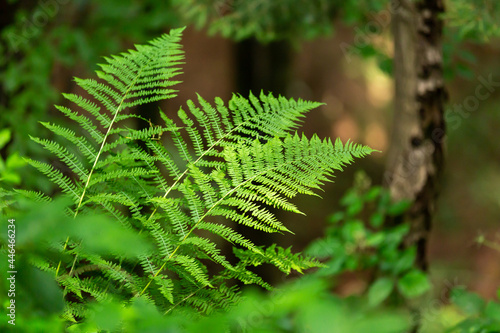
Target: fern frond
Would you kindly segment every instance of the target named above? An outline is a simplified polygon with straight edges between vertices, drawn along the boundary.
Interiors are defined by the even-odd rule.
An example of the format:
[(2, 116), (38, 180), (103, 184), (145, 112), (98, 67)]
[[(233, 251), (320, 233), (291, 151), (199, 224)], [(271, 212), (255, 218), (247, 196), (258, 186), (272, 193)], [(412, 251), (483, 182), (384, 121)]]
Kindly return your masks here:
[(209, 231), (214, 234), (221, 237), (232, 244), (242, 246), (254, 252), (260, 253), (262, 251), (257, 247), (251, 241), (247, 239), (242, 235), (238, 233), (231, 228), (221, 224), (206, 222), (201, 222), (198, 226), (199, 229)]
[(101, 112), (101, 108), (94, 103), (83, 97), (73, 94), (65, 94), (61, 94), (68, 100), (72, 102), (81, 108), (85, 110), (94, 116), (98, 120), (102, 127), (106, 128), (110, 126), (111, 120), (105, 113)]
[(55, 142), (30, 136), (33, 141), (42, 145), (46, 149), (51, 152), (57, 156), (74, 172), (81, 178), (79, 179), (84, 179), (88, 177), (88, 172), (75, 155), (62, 146)]
[(53, 199), (52, 198), (40, 192), (35, 191), (31, 191), (19, 189), (14, 189), (15, 192), (23, 196), (24, 197), (29, 199), (35, 202), (49, 202)]
[(97, 255), (93, 254), (84, 253), (80, 253), (81, 257), (91, 262), (91, 264), (96, 266), (104, 275), (111, 280), (115, 281), (118, 285), (122, 285), (134, 293), (139, 292), (138, 282), (134, 275), (131, 274), (124, 269), (118, 264), (106, 260)]
[(78, 147), (79, 151), (91, 162), (95, 158), (97, 153), (92, 145), (83, 137), (77, 137), (74, 131), (68, 129), (58, 125), (53, 124), (46, 122), (39, 122), (44, 126), (50, 130), (54, 133), (66, 139)]
[(67, 107), (55, 105), (56, 109), (57, 109), (68, 117), (72, 120), (76, 122), (84, 129), (87, 134), (88, 132), (93, 139), (94, 139), (97, 144), (101, 144), (104, 139), (104, 135), (90, 119), (73, 111)]
[(174, 263), (177, 269), (173, 271), (179, 272), (179, 270), (181, 267), (183, 271), (191, 276), (196, 282), (201, 284), (201, 286), (206, 287), (212, 287), (205, 268), (198, 260), (191, 256), (179, 254), (175, 256), (171, 256), (167, 262)]
[(77, 277), (63, 276), (58, 279), (58, 281), (64, 288), (64, 294), (66, 295), (70, 293), (72, 293), (82, 300), (84, 299), (82, 293), (82, 289), (81, 280)]
[[(102, 153), (108, 151), (123, 141), (108, 142), (109, 135), (116, 129), (117, 116), (125, 109), (148, 102), (169, 98), (175, 96), (175, 90), (169, 88), (179, 82), (170, 80), (179, 74), (179, 68), (175, 67), (180, 64), (183, 58), (183, 53), (180, 49), (180, 38), (183, 29), (173, 29), (169, 35), (165, 35), (153, 41), (148, 45), (136, 45), (137, 51), (130, 51), (121, 55), (106, 59), (107, 63), (100, 66), (102, 70), (97, 74), (106, 83), (102, 83), (89, 79), (76, 79), (77, 84), (85, 90), (105, 107), (110, 116), (104, 114), (96, 104), (78, 96), (69, 94), (65, 97), (94, 115), (105, 129), (105, 133), (101, 138), (95, 125), (88, 118), (77, 116), (69, 110), (61, 107), (60, 110), (79, 122), (87, 130), (94, 132), (94, 136), (100, 145), (86, 180), (75, 211), (75, 215), (78, 213), (95, 170)], [(135, 138), (161, 133), (157, 128), (142, 132), (138, 131), (132, 133)]]
[(55, 169), (49, 164), (29, 159), (25, 159), (27, 162), (49, 178), (52, 182), (58, 185), (64, 193), (68, 194), (70, 197), (76, 201), (80, 198), (80, 194), (81, 192), (71, 180), (67, 177), (63, 175), (60, 171)]
[(94, 176), (88, 184), (89, 187), (95, 184), (113, 179), (115, 180), (121, 178), (130, 178), (142, 176), (152, 176), (153, 171), (142, 168), (133, 168), (129, 169), (124, 169), (118, 170), (97, 174)]
[(108, 213), (118, 221), (127, 229), (129, 229), (132, 227), (130, 221), (123, 214), (123, 213), (113, 206), (113, 204), (109, 202), (102, 200), (104, 201), (99, 201), (99, 205), (103, 207)]
[(169, 257), (173, 253), (175, 244), (177, 243), (178, 237), (174, 237), (173, 233), (168, 233), (163, 229), (159, 223), (150, 220), (146, 223), (146, 227), (149, 231), (154, 239), (156, 244), (158, 248), (158, 253), (163, 257)]
[(78, 322), (76, 318), (84, 318), (86, 317), (89, 310), (85, 304), (81, 303), (77, 303), (69, 301), (67, 301), (66, 304), (62, 317), (71, 322), (76, 323)]
[(242, 264), (250, 266), (258, 266), (265, 263), (269, 263), (274, 265), (284, 273), (289, 274), (292, 269), (300, 273), (307, 269), (315, 267), (320, 267), (323, 265), (317, 260), (305, 257), (298, 253), (296, 254), (292, 253), (291, 247), (285, 249), (274, 244), (264, 250), (263, 248), (260, 254), (251, 251), (240, 249), (235, 249), (235, 255), (241, 260)]
[(262, 287), (268, 290), (272, 290), (272, 286), (268, 283), (263, 280), (260, 276), (250, 270), (246, 269), (247, 264), (240, 262), (237, 267), (233, 270), (226, 270), (223, 276), (228, 279), (233, 279), (241, 282), (247, 285), (257, 285)]
[[(150, 138), (156, 135), (160, 135), (169, 130), (173, 130), (173, 128), (168, 129), (159, 126), (155, 126), (141, 130), (127, 129), (125, 133), (119, 139), (109, 143), (105, 144), (102, 149), (102, 152), (108, 152), (112, 150), (121, 145), (141, 140), (147, 141), (146, 139)], [(119, 128), (114, 130), (119, 133), (124, 131), (124, 129)], [(110, 131), (111, 135), (114, 131)]]
[(85, 278), (78, 281), (82, 290), (88, 293), (99, 302), (103, 302), (110, 299), (110, 295), (107, 292), (105, 287), (107, 282), (102, 278), (98, 277), (94, 277), (90, 278)]
[(200, 249), (202, 253), (207, 254), (210, 259), (219, 264), (225, 268), (230, 270), (234, 269), (232, 265), (226, 260), (225, 256), (221, 255), (219, 250), (213, 242), (207, 239), (198, 236), (192, 235), (183, 242), (184, 246), (189, 245), (196, 247)]
[(166, 150), (164, 146), (159, 143), (155, 141), (147, 141), (147, 146), (152, 152), (157, 159), (162, 163), (168, 172), (170, 176), (175, 177), (177, 180), (181, 176), (181, 172), (176, 164), (173, 160), (170, 153)]
[(191, 221), (190, 217), (182, 211), (179, 200), (174, 199), (170, 198), (159, 197), (151, 198), (151, 202), (156, 203), (164, 210), (170, 222), (173, 229), (178, 236), (179, 239), (186, 237), (189, 230), (189, 225)]
[(172, 280), (164, 277), (162, 276), (157, 276), (154, 280), (157, 285), (159, 288), (159, 290), (164, 297), (172, 304), (174, 304), (174, 284)]
[[(203, 288), (189, 294), (181, 301), (195, 308), (202, 313), (208, 315), (217, 310), (229, 310), (231, 306), (234, 306), (240, 299), (240, 295), (237, 291), (236, 286), (228, 287), (224, 284), (222, 284), (217, 288)], [(206, 302), (207, 298), (213, 300), (213, 302)]]

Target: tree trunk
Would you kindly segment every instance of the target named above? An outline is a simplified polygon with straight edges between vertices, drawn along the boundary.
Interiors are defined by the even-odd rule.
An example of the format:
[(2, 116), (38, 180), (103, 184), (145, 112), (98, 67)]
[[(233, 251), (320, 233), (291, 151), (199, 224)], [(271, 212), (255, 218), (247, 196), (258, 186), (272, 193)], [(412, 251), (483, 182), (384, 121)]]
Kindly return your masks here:
[(393, 200), (409, 199), (414, 202), (408, 213), (400, 219), (410, 222), (410, 233), (406, 240), (408, 246), (416, 244), (417, 252), (416, 267), (427, 271), (426, 247), (438, 190), (438, 179), (443, 167), (443, 158), (445, 126), (443, 112), (446, 93), (443, 80), (442, 59), (442, 49), (441, 45), (443, 22), (440, 17), (444, 10), (443, 0), (397, 0), (392, 2), (393, 10), (393, 29), (395, 44), (394, 65), (395, 87), (395, 107), (391, 148), (384, 180), (389, 189)]
[[(444, 12), (443, 0), (396, 0), (391, 3), (393, 7), (394, 61), (395, 93), (395, 105), (392, 140), (387, 169), (384, 179), (394, 201), (409, 199), (414, 203), (406, 214), (397, 218), (398, 222), (407, 221), (410, 225), (410, 231), (405, 241), (405, 246), (416, 245), (417, 250), (415, 267), (424, 271), (428, 270), (427, 244), (438, 191), (438, 178), (443, 168), (443, 158), (445, 126), (443, 111), (447, 96), (443, 81), (442, 54), (441, 44), (443, 23), (439, 16)], [(421, 324), (421, 312), (418, 305), (408, 305), (414, 317), (411, 332), (417, 332)]]

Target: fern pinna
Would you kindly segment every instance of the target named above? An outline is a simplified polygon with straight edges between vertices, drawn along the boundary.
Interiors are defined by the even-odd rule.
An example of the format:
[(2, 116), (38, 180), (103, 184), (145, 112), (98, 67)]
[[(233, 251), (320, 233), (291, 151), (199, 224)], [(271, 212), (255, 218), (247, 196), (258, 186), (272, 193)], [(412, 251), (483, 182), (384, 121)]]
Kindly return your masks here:
[[(185, 108), (178, 111), (179, 125), (160, 110), (164, 124), (139, 130), (127, 127), (131, 118), (144, 119), (130, 111), (142, 104), (175, 97), (177, 80), (183, 58), (180, 42), (183, 29), (176, 29), (145, 45), (138, 45), (135, 50), (108, 58), (97, 74), (101, 81), (76, 79), (76, 83), (88, 93), (89, 98), (66, 93), (65, 98), (83, 111), (77, 112), (62, 106), (56, 107), (81, 127), (83, 136), (63, 126), (41, 123), (66, 141), (62, 143), (36, 138), (32, 138), (54, 154), (72, 171), (72, 178), (47, 163), (29, 160), (30, 164), (49, 177), (74, 202), (67, 210), (74, 217), (104, 212), (124, 228), (134, 231), (137, 237), (146, 237), (154, 247), (131, 258), (118, 253), (111, 255), (87, 250), (84, 243), (70, 237), (60, 248), (62, 252), (59, 261), (46, 259), (39, 267), (53, 272), (68, 297), (66, 315), (71, 322), (85, 317), (85, 305), (89, 300), (100, 302), (117, 297), (125, 302), (136, 297), (143, 297), (165, 313), (180, 306), (190, 306), (207, 313), (215, 309), (227, 307), (238, 299), (238, 290), (229, 282), (235, 279), (246, 284), (257, 284), (266, 288), (271, 287), (248, 268), (269, 262), (287, 273), (317, 266), (318, 262), (274, 245), (266, 248), (258, 245), (235, 230), (230, 221), (269, 233), (290, 231), (275, 216), (270, 207), (301, 213), (289, 200), (298, 193), (310, 194), (332, 175), (333, 171), (372, 152), (370, 148), (350, 143), (344, 145), (339, 141), (311, 139), (293, 133), (306, 112), (317, 107), (320, 103), (274, 97), (261, 93), (259, 97), (250, 94), (248, 99), (235, 94), (227, 105), (218, 97), (211, 104), (198, 95), (197, 101), (188, 101)], [(230, 262), (221, 252), (218, 245), (222, 239), (232, 244), (237, 261)], [(208, 261), (214, 262), (220, 269), (209, 268)]]

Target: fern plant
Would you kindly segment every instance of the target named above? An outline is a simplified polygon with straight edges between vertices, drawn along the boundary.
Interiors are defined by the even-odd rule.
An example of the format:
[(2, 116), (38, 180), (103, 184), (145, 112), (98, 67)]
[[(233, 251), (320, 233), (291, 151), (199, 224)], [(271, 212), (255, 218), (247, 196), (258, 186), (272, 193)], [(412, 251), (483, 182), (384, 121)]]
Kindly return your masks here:
[[(28, 159), (28, 163), (50, 178), (71, 201), (66, 210), (81, 231), (95, 214), (105, 214), (120, 228), (151, 245), (122, 253), (98, 251), (76, 232), (70, 233), (63, 244), (52, 244), (60, 255), (37, 258), (36, 266), (53, 274), (64, 290), (66, 301), (65, 319), (75, 323), (87, 315), (86, 304), (91, 301), (105, 302), (113, 297), (125, 302), (138, 297), (144, 298), (165, 314), (180, 306), (192, 306), (203, 313), (230, 306), (238, 299), (238, 290), (232, 281), (272, 288), (250, 269), (268, 262), (287, 274), (292, 270), (300, 271), (319, 265), (317, 261), (274, 245), (266, 249), (234, 229), (235, 223), (270, 233), (289, 231), (273, 212), (273, 208), (301, 213), (289, 199), (298, 194), (312, 194), (337, 170), (352, 162), (354, 157), (363, 157), (373, 152), (369, 147), (314, 137), (310, 139), (293, 132), (308, 111), (317, 107), (320, 103), (289, 99), (262, 93), (257, 97), (251, 94), (246, 98), (235, 94), (227, 105), (217, 97), (213, 104), (198, 96), (197, 101), (187, 101), (186, 108), (178, 111), (179, 124), (160, 110), (164, 123), (141, 130), (131, 128), (131, 118), (146, 121), (133, 111), (139, 105), (175, 97), (183, 56), (180, 44), (182, 29), (174, 29), (170, 33), (126, 53), (106, 58), (97, 74), (100, 81), (76, 79), (76, 83), (86, 91), (87, 95), (64, 94), (64, 98), (82, 110), (77, 112), (67, 107), (57, 106), (58, 110), (78, 124), (82, 131), (81, 135), (64, 126), (42, 122), (45, 127), (62, 138), (61, 143), (39, 138), (32, 139), (57, 156), (67, 169), (62, 171), (47, 163)], [(236, 260), (229, 260), (220, 250), (221, 239), (232, 244)], [(41, 193), (20, 191), (23, 195), (40, 200), (52, 200)]]

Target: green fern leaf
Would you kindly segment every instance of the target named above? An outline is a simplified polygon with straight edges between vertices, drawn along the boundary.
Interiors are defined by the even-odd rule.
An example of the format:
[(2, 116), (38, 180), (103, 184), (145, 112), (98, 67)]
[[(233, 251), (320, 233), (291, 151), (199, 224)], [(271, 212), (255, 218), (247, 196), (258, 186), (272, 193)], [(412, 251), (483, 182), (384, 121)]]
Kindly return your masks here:
[(58, 185), (64, 193), (68, 194), (70, 197), (76, 201), (80, 198), (81, 192), (69, 178), (63, 175), (60, 171), (55, 169), (49, 164), (29, 159), (25, 159), (27, 162), (49, 178), (52, 182)]

